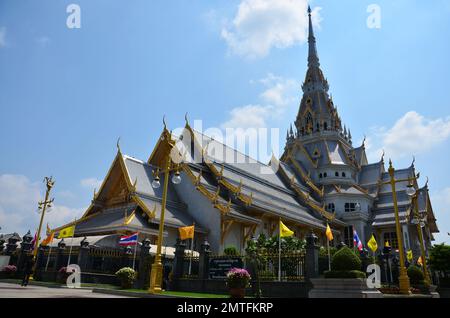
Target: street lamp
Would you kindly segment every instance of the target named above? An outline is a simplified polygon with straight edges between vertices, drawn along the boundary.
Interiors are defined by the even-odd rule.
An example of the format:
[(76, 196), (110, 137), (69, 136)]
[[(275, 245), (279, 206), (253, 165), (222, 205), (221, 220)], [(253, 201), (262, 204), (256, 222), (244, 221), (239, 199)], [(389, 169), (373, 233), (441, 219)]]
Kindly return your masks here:
[[(399, 279), (399, 289), (402, 294), (410, 294), (410, 282), (407, 273), (405, 265), (405, 259), (402, 230), (400, 224), (398, 206), (397, 196), (396, 189), (396, 183), (402, 182), (406, 182), (410, 183), (417, 179), (419, 176), (413, 178), (401, 179), (395, 179), (395, 170), (392, 164), (392, 160), (389, 160), (389, 167), (388, 171), (390, 178), (390, 180), (386, 182), (382, 182), (379, 184), (389, 184), (391, 185), (393, 200), (395, 217), (396, 229), (396, 234), (399, 247), (399, 266), (400, 270)], [(407, 193), (413, 193), (411, 189), (407, 189)]]
[(423, 235), (423, 229), (422, 229), (425, 225), (425, 218), (426, 217), (422, 218), (419, 212), (418, 203), (418, 197), (419, 193), (414, 188), (414, 187), (411, 181), (408, 185), (406, 192), (411, 199), (411, 207), (413, 210), (414, 216), (410, 223), (416, 225), (416, 227), (419, 239), (419, 243), (421, 252), (421, 255), (423, 266), (424, 279), (428, 285), (431, 281), (428, 271), (426, 262), (424, 242)]
[[(172, 183), (177, 184), (181, 184), (181, 178), (179, 170), (179, 165), (175, 165), (173, 168), (173, 163), (171, 159), (171, 152), (169, 151), (165, 156), (164, 165), (162, 168), (164, 175), (163, 191), (161, 208), (161, 212), (159, 226), (159, 230), (157, 244), (157, 249), (154, 262), (151, 268), (150, 282), (149, 293), (153, 294), (160, 293), (162, 290), (163, 266), (161, 260), (161, 253), (163, 237), (165, 208), (167, 199), (168, 181), (170, 176), (170, 172), (175, 170), (175, 174), (172, 178)], [(161, 169), (157, 168), (153, 173), (154, 180), (152, 182), (152, 187), (156, 189), (161, 186), (159, 174)]]
[(36, 240), (33, 252), (33, 256), (34, 260), (36, 260), (39, 244), (40, 239), (40, 235), (45, 214), (47, 208), (51, 208), (54, 199), (49, 200), (49, 195), (51, 190), (54, 185), (55, 182), (52, 177), (46, 177), (45, 176), (44, 181), (46, 184), (46, 193), (44, 201), (42, 201), (38, 202), (38, 209), (42, 211), (39, 225), (38, 230), (36, 236)]

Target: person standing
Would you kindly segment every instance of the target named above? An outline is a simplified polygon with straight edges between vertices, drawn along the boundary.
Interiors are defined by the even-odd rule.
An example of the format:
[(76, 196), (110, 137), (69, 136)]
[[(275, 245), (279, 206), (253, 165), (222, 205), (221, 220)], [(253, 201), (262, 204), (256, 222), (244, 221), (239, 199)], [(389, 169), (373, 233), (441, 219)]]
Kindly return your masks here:
[(33, 271), (34, 263), (34, 259), (32, 255), (31, 255), (27, 257), (26, 262), (24, 267), (23, 278), (21, 286), (25, 286), (26, 287), (28, 285), (29, 279)]

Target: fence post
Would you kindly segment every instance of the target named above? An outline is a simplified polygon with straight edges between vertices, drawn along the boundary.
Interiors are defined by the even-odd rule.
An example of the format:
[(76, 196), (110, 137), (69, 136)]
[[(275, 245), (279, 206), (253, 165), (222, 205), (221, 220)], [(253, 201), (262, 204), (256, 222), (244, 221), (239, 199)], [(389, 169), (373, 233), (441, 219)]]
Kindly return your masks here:
[(14, 253), (17, 248), (17, 242), (20, 241), (20, 238), (18, 234), (17, 233), (13, 233), (15, 234), (8, 239), (8, 243), (6, 245), (6, 250), (5, 254), (10, 256)]
[(61, 267), (64, 267), (61, 265), (65, 265), (63, 263), (63, 254), (66, 247), (66, 242), (65, 244), (64, 239), (61, 239), (57, 246), (58, 246), (56, 254), (54, 269), (55, 272), (58, 272)]
[(179, 238), (178, 237), (175, 246), (175, 254), (172, 271), (173, 279), (178, 279), (182, 277), (183, 276), (184, 264), (184, 257), (186, 246), (186, 244)]
[(81, 272), (85, 271), (88, 269), (89, 257), (89, 252), (90, 248), (89, 246), (89, 242), (86, 237), (80, 242), (80, 249), (79, 251), (77, 264), (79, 265), (80, 269)]
[[(19, 272), (23, 272), (27, 257), (32, 248), (32, 243), (33, 237), (30, 232), (29, 230), (23, 237), (22, 240), (20, 252), (19, 257), (17, 263), (17, 271)], [(34, 243), (37, 244), (37, 243), (38, 242)]]
[(201, 245), (201, 249), (199, 255), (199, 278), (202, 279), (208, 279), (209, 277), (209, 265), (210, 245), (206, 239), (205, 240)]
[(0, 236), (0, 255), (4, 253), (3, 252), (5, 247), (4, 245), (5, 241), (2, 236), (1, 238)]
[(142, 243), (138, 267), (138, 279), (137, 284), (138, 288), (143, 289), (148, 285), (150, 277), (150, 269), (151, 263), (149, 259), (151, 241), (147, 238), (142, 241)]
[(306, 259), (305, 278), (309, 279), (311, 278), (315, 278), (319, 276), (319, 248), (320, 248), (317, 243), (317, 237), (312, 231), (306, 238)]

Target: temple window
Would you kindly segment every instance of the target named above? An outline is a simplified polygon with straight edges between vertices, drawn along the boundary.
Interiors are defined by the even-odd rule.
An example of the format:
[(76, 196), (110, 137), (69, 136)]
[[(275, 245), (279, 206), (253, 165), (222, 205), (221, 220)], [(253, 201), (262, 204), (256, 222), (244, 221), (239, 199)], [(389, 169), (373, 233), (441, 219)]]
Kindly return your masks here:
[(347, 226), (349, 227), (345, 227), (344, 232), (344, 242), (348, 247), (353, 248), (353, 226)]
[(346, 177), (346, 173), (344, 172), (342, 172), (342, 177), (346, 178), (344, 177)]
[(323, 124), (324, 130), (328, 130), (328, 127), (327, 122), (323, 122), (325, 123)]
[(339, 177), (339, 172), (336, 171), (335, 174), (336, 177)]
[(384, 243), (389, 242), (389, 244), (393, 249), (397, 249), (398, 247), (398, 242), (396, 232), (388, 232), (384, 233)]
[(327, 173), (325, 172), (323, 175), (324, 179), (325, 178), (327, 177)]
[(356, 203), (345, 203), (345, 212), (355, 212), (356, 210)]
[(333, 203), (329, 203), (327, 207), (327, 211), (330, 212), (334, 213), (335, 211), (335, 204)]
[(322, 173), (320, 173), (319, 176), (319, 178), (322, 178)]

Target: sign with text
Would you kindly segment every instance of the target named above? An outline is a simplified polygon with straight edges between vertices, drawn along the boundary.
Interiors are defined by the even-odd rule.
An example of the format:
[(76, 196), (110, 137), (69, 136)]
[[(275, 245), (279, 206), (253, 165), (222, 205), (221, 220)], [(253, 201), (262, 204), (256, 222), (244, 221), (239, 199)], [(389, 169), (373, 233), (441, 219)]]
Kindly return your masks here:
[(241, 258), (228, 257), (226, 258), (214, 258), (210, 259), (209, 266), (209, 278), (212, 279), (225, 279), (226, 277), (227, 272), (233, 268), (242, 268), (243, 266), (243, 262)]

